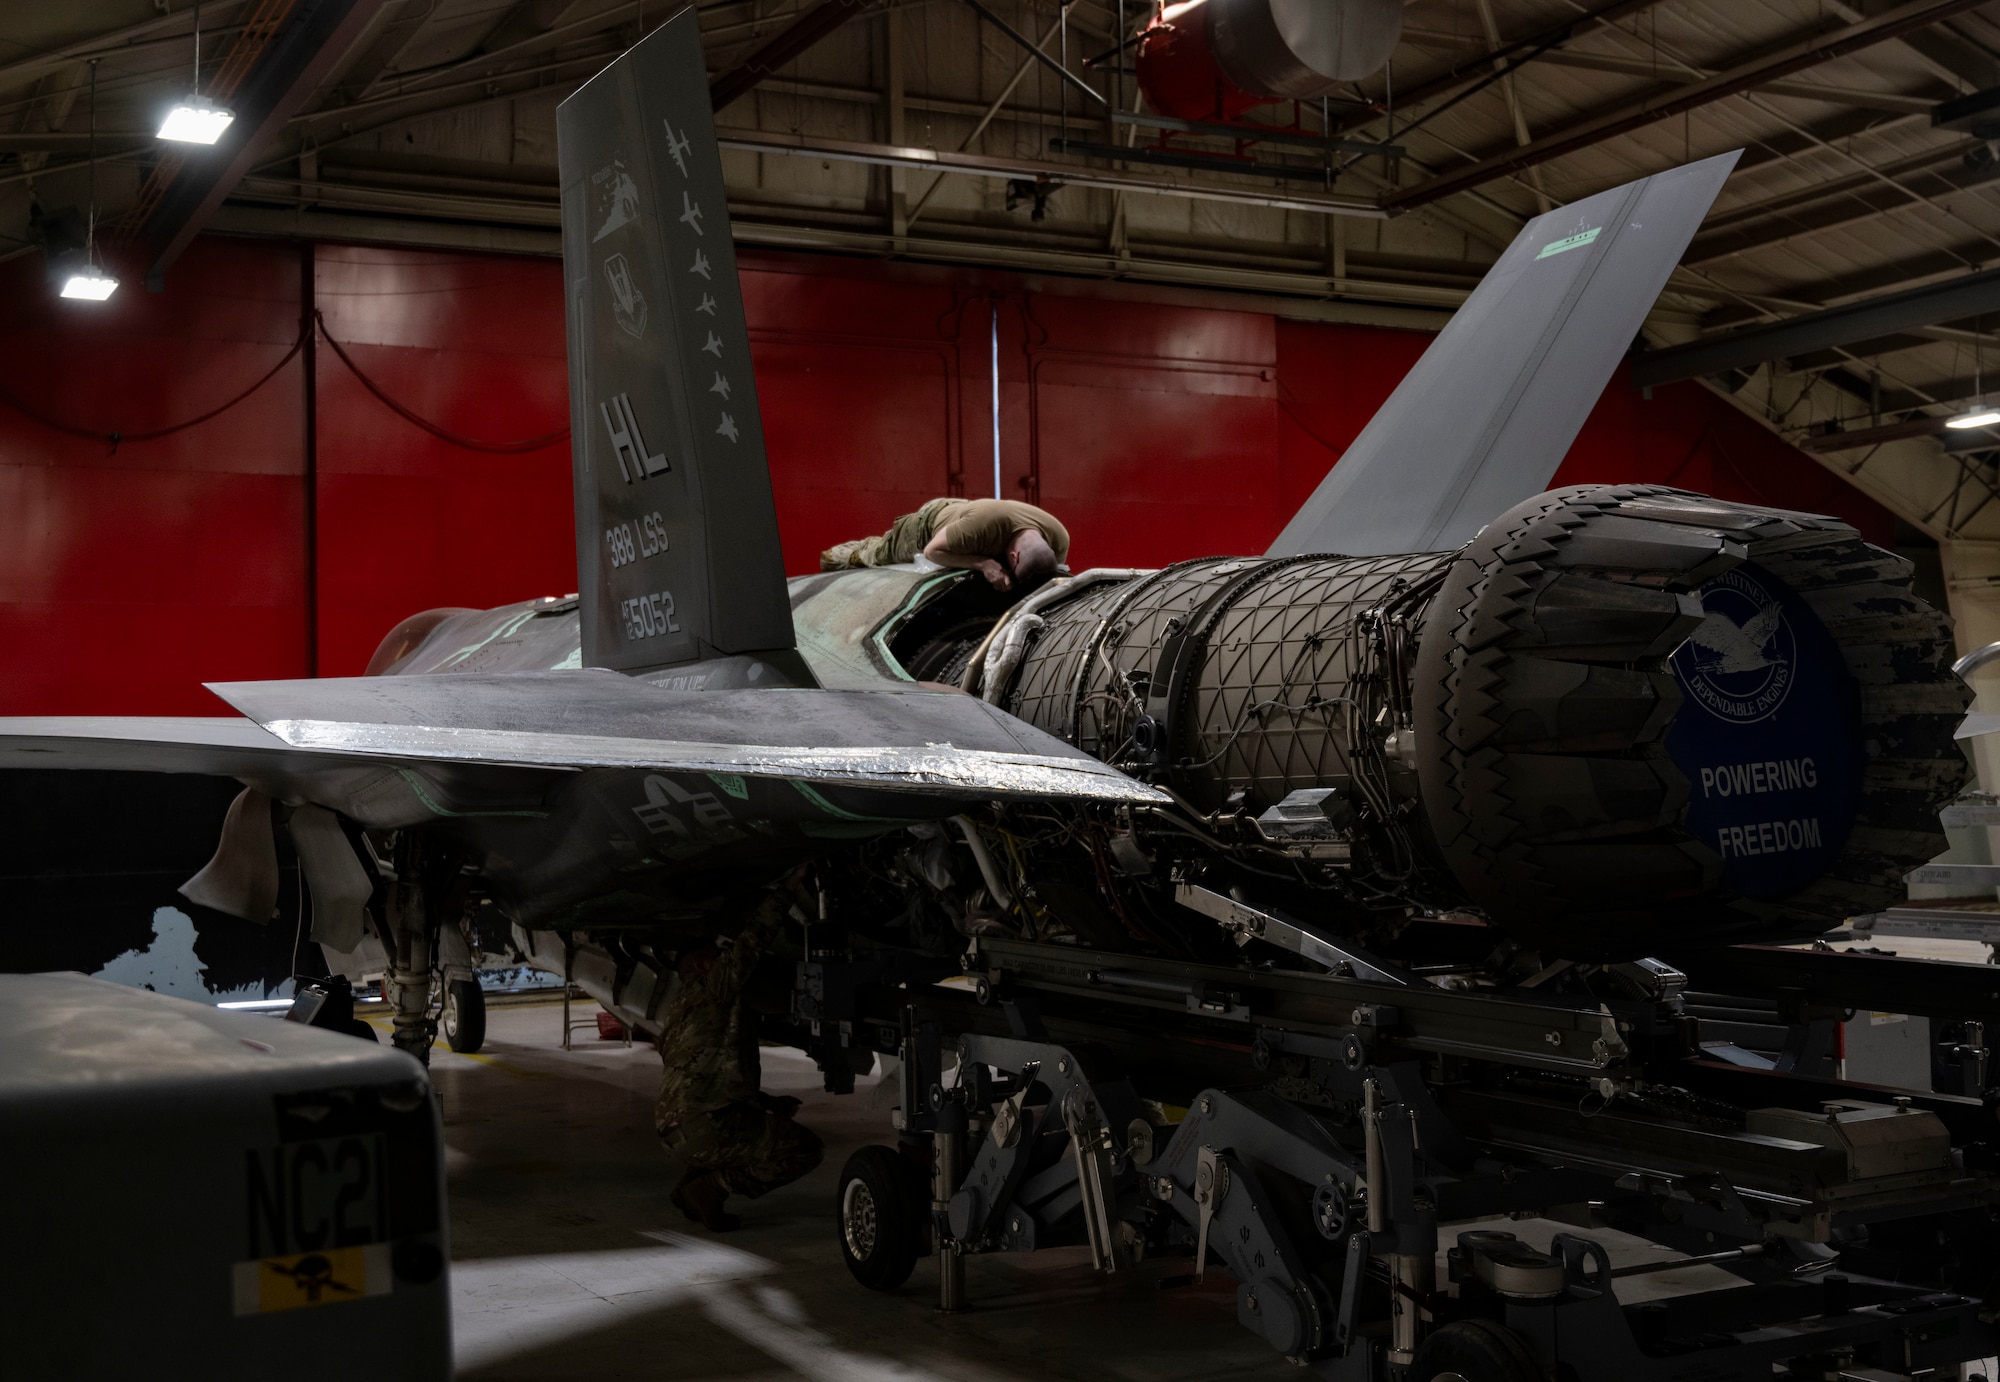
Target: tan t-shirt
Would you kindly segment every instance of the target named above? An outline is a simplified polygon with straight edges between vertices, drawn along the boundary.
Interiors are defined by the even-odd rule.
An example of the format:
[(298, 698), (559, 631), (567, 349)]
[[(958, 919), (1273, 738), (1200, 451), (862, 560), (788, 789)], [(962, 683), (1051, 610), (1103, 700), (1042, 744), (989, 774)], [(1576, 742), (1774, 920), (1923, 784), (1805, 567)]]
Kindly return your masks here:
[(1049, 512), (1022, 501), (996, 499), (957, 500), (937, 513), (933, 533), (948, 530), (943, 549), (955, 555), (999, 558), (1017, 531), (1036, 529), (1052, 549), (1058, 562), (1066, 561), (1071, 541), (1064, 525)]

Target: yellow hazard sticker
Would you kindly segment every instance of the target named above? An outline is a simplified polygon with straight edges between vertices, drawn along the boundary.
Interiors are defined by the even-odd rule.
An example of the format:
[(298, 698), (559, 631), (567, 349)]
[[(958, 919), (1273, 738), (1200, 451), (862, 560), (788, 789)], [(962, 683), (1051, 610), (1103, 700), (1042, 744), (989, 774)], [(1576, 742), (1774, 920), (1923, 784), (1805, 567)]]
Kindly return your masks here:
[(365, 1296), (388, 1294), (392, 1288), (389, 1244), (373, 1244), (323, 1250), (236, 1263), (233, 1268), (234, 1313), (238, 1315), (260, 1314), (361, 1299)]

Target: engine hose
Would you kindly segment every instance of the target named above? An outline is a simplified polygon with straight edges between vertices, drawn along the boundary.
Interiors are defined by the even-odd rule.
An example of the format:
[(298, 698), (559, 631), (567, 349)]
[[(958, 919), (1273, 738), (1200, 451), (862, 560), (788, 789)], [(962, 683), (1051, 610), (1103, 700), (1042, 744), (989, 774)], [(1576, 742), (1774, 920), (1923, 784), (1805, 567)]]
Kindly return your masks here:
[(1011, 912), (1014, 906), (1013, 894), (1001, 881), (998, 870), (984, 841), (973, 822), (966, 815), (957, 815), (952, 818), (959, 827), (973, 856), (988, 890), (1002, 911)]
[[(1025, 629), (1018, 637), (1013, 633), (1023, 618), (1056, 601), (1076, 596), (1092, 586), (1107, 583), (1123, 583), (1150, 572), (1143, 569), (1091, 568), (1073, 576), (1053, 578), (1005, 612), (969, 657), (962, 681), (963, 689), (996, 704), (1004, 692), (1020, 657), (1019, 651), (998, 675), (987, 675), (986, 662), (996, 640), (1015, 638), (1017, 645), (1025, 636)], [(1034, 628), (1042, 624), (1037, 618)]]

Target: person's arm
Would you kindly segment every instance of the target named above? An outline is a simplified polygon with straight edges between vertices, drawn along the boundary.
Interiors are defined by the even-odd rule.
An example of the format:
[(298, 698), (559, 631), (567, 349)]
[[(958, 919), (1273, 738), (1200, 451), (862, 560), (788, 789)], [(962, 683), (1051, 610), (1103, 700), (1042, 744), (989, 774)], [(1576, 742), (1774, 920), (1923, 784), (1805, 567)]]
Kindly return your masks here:
[(952, 526), (948, 524), (934, 533), (922, 552), (923, 557), (941, 567), (975, 570), (997, 589), (1004, 591), (1011, 587), (1011, 578), (1005, 567), (991, 557), (975, 554), (963, 554), (950, 551), (947, 545)]
[(750, 920), (733, 940), (721, 949), (715, 972), (715, 981), (719, 989), (734, 994), (742, 990), (762, 953), (781, 926), (784, 916), (784, 903), (779, 895), (773, 894), (758, 906)]

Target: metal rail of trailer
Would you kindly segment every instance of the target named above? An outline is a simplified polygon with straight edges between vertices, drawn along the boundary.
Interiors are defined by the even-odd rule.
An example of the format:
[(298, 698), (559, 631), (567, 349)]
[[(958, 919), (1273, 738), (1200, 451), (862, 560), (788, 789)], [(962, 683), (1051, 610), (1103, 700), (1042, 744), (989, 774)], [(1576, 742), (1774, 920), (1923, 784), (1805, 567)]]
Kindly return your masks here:
[[(901, 1285), (924, 1254), (936, 1259), (941, 1308), (962, 1307), (966, 1255), (1085, 1245), (1098, 1270), (1117, 1277), (1146, 1255), (1187, 1255), (1192, 1280), (1219, 1268), (1237, 1281), (1238, 1320), (1292, 1360), (1337, 1379), (1730, 1379), (1961, 1376), (1963, 1363), (2000, 1354), (2000, 1133), (1983, 1050), (1964, 1054), (1967, 1094), (1893, 1090), (1809, 1074), (1812, 1038), (1854, 1007), (1886, 1007), (1982, 1025), (2000, 1015), (2000, 968), (1759, 946), (1601, 968), (1619, 995), (1594, 1002), (1471, 978), (1422, 976), (1343, 947), (1334, 973), (1186, 963), (1019, 941), (981, 940), (957, 961), (823, 949), (800, 964), (791, 1020), (772, 1029), (816, 1054), (832, 1090), (852, 1089), (857, 1057), (873, 1051), (901, 1057), (897, 1145), (863, 1149), (842, 1174), (840, 1245), (858, 1280), (881, 1289)], [(1797, 1036), (1776, 1069), (1748, 1069), (1706, 1055), (1685, 992), (1771, 998)], [(1618, 1296), (1621, 1277), (1703, 1264), (1720, 1265), (1747, 1284), (1627, 1305)], [(1614, 1270), (1600, 1230), (1634, 1234), (1687, 1256)], [(1501, 1215), (1563, 1222), (1548, 1252), (1476, 1224)]]

